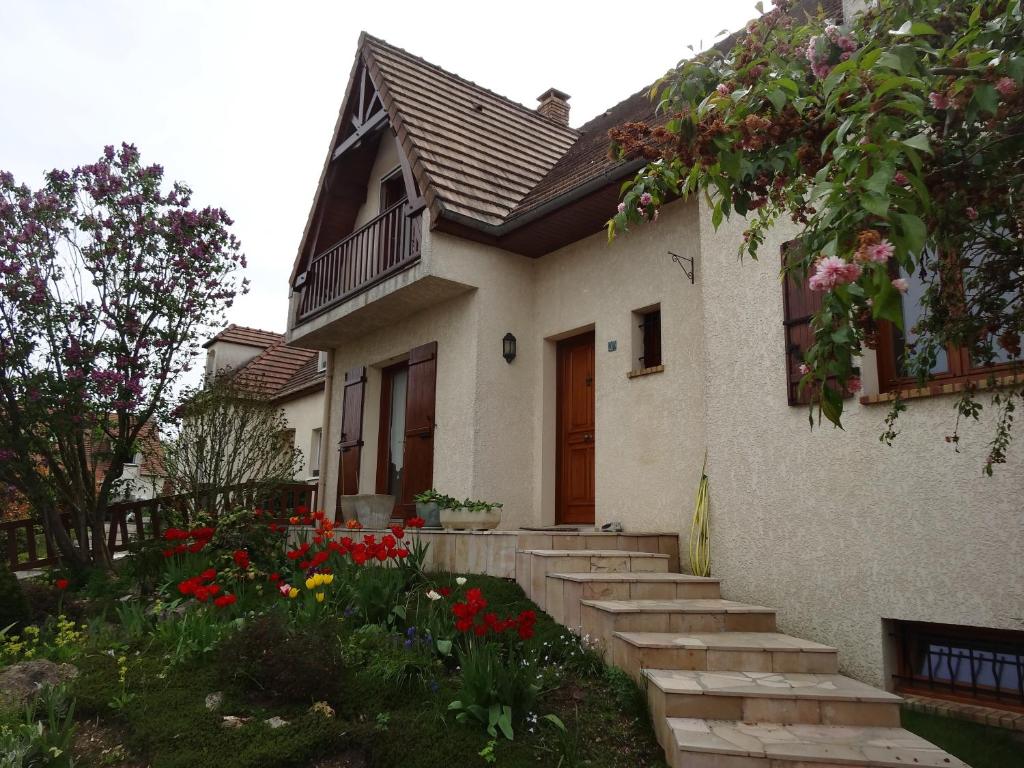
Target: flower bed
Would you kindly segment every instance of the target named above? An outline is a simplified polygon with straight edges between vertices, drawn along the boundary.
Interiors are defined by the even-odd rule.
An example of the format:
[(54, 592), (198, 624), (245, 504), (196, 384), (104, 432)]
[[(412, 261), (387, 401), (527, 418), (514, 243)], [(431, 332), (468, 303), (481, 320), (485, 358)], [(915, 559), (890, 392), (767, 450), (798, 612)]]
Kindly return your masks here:
[[(24, 659), (27, 636), (35, 656), (71, 661), (81, 671), (68, 692), (75, 697), (75, 719), (120, 737), (123, 761), (105, 759), (103, 765), (202, 766), (308, 766), (343, 755), (357, 765), (394, 766), (585, 764), (597, 766), (658, 765), (661, 758), (638, 689), (536, 608), (514, 583), (488, 577), (423, 572), (427, 549), (415, 526), (371, 534), (335, 525), (322, 514), (300, 510), (292, 527), (279, 525), (257, 511), (225, 514), (217, 525), (169, 529), (160, 544), (146, 546), (125, 560), (116, 579), (53, 574), (49, 588), (59, 605), (54, 617), (2, 644), (8, 649), (0, 665)], [(24, 717), (4, 714), (0, 725)]]

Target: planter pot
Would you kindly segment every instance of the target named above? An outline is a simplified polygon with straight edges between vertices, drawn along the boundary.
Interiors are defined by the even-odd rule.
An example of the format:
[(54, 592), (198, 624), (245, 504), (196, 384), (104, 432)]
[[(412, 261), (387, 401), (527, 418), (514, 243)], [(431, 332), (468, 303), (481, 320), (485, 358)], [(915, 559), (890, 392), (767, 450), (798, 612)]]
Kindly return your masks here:
[(441, 528), (440, 515), (440, 508), (437, 502), (422, 503), (417, 501), (416, 506), (416, 514), (424, 520), (424, 528), (435, 529)]
[(441, 509), (440, 514), (440, 525), (449, 530), (488, 530), (497, 528), (501, 519), (501, 508), (495, 509), (488, 512), (476, 512), (470, 511), (463, 507), (453, 509)]
[(339, 500), (340, 508), (340, 514), (336, 514), (336, 519), (340, 519), (344, 522), (358, 520), (358, 514), (353, 500), (361, 497), (357, 495), (342, 495)]
[(395, 505), (395, 497), (391, 495), (377, 494), (357, 494), (343, 497), (343, 512), (345, 507), (345, 499), (349, 500), (348, 504), (354, 509), (359, 523), (366, 529), (377, 530), (382, 530), (387, 528), (391, 519)]

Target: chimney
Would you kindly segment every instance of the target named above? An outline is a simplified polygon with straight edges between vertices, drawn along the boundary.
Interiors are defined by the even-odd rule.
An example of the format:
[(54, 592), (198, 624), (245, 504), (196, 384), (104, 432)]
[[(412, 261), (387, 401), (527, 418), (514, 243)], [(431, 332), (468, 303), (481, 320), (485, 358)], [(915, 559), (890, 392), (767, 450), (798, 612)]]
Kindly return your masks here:
[(570, 107), (568, 103), (570, 96), (567, 94), (554, 88), (551, 88), (538, 97), (539, 104), (536, 110), (541, 114), (550, 119), (560, 124), (568, 126), (569, 122), (569, 115)]

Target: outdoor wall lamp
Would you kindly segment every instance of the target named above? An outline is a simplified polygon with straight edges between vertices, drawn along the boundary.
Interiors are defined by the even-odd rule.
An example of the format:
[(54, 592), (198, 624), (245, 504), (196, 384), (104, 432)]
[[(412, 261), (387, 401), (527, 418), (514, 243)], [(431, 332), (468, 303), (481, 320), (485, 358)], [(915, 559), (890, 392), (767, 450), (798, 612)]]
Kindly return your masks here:
[(503, 338), (503, 356), (507, 363), (511, 364), (516, 356), (517, 341), (515, 336), (511, 332), (507, 332)]

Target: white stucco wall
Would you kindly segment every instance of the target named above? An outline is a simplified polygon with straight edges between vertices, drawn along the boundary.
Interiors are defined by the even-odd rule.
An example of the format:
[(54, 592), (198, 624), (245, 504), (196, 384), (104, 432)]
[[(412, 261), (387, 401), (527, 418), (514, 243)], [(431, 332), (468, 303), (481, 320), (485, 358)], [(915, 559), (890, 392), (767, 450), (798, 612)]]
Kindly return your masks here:
[(701, 263), (698, 279), (703, 296), (705, 336), (704, 372), (711, 503), (712, 572), (721, 578), (728, 597), (778, 607), (781, 630), (838, 646), (843, 671), (873, 684), (884, 684), (882, 619), (900, 619), (1024, 630), (1024, 477), (1020, 471), (1024, 450), (1018, 438), (1007, 464), (990, 479), (981, 475), (986, 444), (993, 434), (991, 421), (962, 425), (962, 453), (956, 454), (943, 438), (955, 427), (954, 397), (912, 399), (899, 421), (902, 433), (891, 448), (879, 442), (887, 407), (848, 400), (843, 431), (824, 426), (809, 430), (806, 408), (787, 406), (779, 248), (787, 233), (779, 231), (763, 245), (761, 261), (738, 261), (742, 222), (727, 222), (716, 234), (706, 208), (700, 217)]
[(261, 348), (228, 342), (220, 341), (213, 343), (207, 350), (206, 373), (217, 373), (229, 369), (236, 369), (247, 363), (263, 351)]
[(295, 475), (295, 479), (299, 481), (306, 481), (311, 479), (311, 440), (312, 430), (322, 427), (323, 413), (323, 390), (318, 390), (305, 395), (287, 400), (279, 404), (288, 423), (288, 427), (295, 430), (294, 445), (302, 454), (302, 463)]
[(363, 226), (380, 213), (380, 184), (382, 179), (399, 167), (399, 159), (394, 134), (387, 128), (381, 138), (377, 156), (371, 169), (367, 189), (367, 196), (356, 217), (353, 229), (357, 229)]

